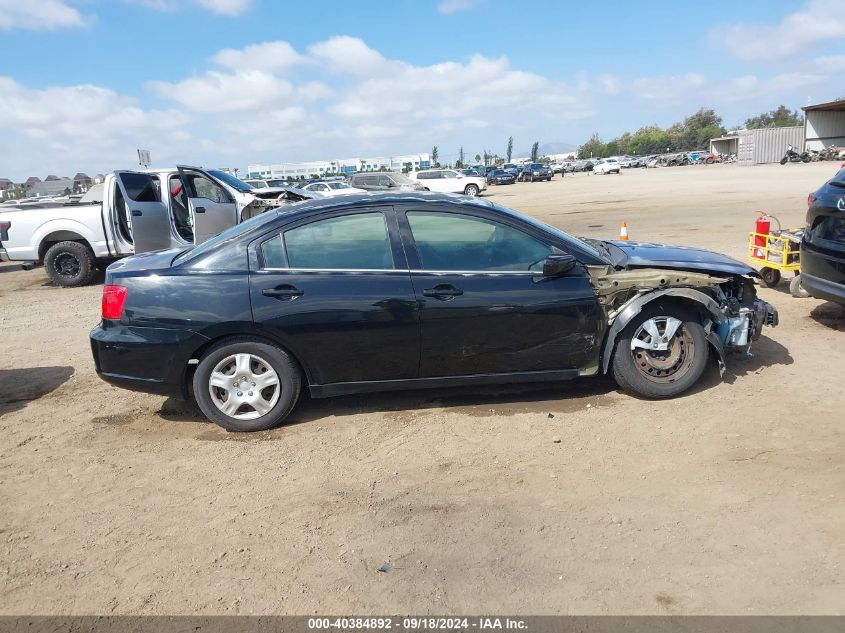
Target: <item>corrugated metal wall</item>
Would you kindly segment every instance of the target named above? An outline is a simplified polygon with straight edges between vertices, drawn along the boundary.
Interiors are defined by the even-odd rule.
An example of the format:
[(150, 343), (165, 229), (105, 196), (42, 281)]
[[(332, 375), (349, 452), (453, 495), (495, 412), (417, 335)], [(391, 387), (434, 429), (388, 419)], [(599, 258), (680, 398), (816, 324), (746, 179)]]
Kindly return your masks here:
[(845, 111), (810, 110), (806, 112), (806, 133), (807, 149), (814, 149), (819, 150), (831, 145), (845, 146)]
[(789, 144), (798, 151), (804, 151), (804, 126), (798, 126), (794, 127), (768, 128), (743, 131), (739, 135), (739, 148), (737, 162), (744, 165), (761, 164), (778, 162), (784, 155)]

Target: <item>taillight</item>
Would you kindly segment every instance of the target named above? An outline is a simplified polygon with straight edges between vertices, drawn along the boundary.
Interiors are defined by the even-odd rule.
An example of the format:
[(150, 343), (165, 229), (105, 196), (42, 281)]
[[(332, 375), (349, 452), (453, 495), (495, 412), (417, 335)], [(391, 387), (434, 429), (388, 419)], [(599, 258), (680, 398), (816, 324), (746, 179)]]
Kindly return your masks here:
[(815, 197), (813, 193), (809, 193), (807, 199), (807, 206), (810, 207), (815, 202), (817, 198)]
[(102, 304), (102, 319), (120, 319), (123, 314), (123, 310), (127, 291), (126, 287), (114, 285), (107, 285), (103, 287)]
[(11, 221), (0, 221), (0, 241), (8, 240), (8, 230), (11, 226)]

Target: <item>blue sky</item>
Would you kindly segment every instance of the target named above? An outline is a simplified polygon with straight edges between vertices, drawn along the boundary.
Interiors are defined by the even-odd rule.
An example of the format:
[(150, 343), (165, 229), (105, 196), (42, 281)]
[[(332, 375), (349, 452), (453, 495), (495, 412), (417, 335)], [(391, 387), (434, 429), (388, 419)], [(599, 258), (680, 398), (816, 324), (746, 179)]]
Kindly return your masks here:
[(453, 158), (461, 144), (470, 156), (488, 149), (503, 153), (508, 136), (513, 134), (517, 151), (526, 150), (534, 140), (578, 144), (597, 131), (606, 138), (650, 123), (669, 125), (702, 106), (715, 107), (729, 127), (783, 102), (792, 108), (845, 96), (845, 0), (709, 2), (704, 3), (605, 1), (601, 3), (543, 2), (526, 12), (522, 3), (482, 0), (324, 2), (311, 9), (306, 4), (249, 0), (0, 0), (0, 176), (20, 180), (30, 175), (93, 173), (134, 165), (136, 147), (150, 148), (156, 164), (181, 162), (244, 168), (248, 163), (308, 160), (427, 151), (436, 144), (445, 159)]

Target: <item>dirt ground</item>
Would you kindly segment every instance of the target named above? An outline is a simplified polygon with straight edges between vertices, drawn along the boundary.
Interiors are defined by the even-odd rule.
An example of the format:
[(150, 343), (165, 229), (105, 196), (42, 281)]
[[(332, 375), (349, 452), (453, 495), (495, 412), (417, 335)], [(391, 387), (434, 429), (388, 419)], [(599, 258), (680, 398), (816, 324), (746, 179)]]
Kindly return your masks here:
[[(100, 286), (69, 290), (50, 287), (42, 270), (25, 271), (0, 263), (0, 614), (373, 614), (429, 613), (598, 614), (842, 614), (845, 549), (845, 389), (845, 310), (825, 301), (791, 299), (786, 285), (759, 293), (780, 310), (780, 328), (768, 329), (750, 357), (732, 356), (724, 382), (712, 368), (695, 391), (674, 401), (653, 402), (624, 396), (609, 379), (595, 379), (559, 386), (410, 392), (301, 402), (288, 425), (270, 432), (234, 436), (205, 421), (186, 403), (114, 389), (96, 378), (86, 335), (99, 319)], [(772, 211), (786, 225), (802, 225), (807, 195), (837, 169), (832, 163), (762, 167), (710, 166), (625, 171), (621, 176), (578, 175), (491, 189), (488, 197), (579, 235), (612, 237), (626, 219), (632, 239), (706, 246), (740, 257), (757, 209)]]

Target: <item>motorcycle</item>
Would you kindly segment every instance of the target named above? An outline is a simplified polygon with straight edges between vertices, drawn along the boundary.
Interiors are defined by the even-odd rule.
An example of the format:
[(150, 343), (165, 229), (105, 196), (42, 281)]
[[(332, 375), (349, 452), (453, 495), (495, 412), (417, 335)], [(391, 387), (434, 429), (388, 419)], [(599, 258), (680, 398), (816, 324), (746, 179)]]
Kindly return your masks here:
[(789, 145), (785, 155), (780, 161), (781, 166), (788, 162), (799, 163), (799, 162), (808, 163), (811, 161), (811, 157), (808, 152), (799, 153), (794, 149), (792, 145)]

